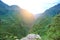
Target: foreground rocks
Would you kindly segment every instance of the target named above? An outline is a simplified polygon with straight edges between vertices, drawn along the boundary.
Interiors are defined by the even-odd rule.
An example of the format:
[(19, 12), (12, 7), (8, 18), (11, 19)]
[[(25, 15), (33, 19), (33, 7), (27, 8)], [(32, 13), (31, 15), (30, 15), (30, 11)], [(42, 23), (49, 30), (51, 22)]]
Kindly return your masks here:
[(28, 34), (27, 36), (21, 39), (22, 40), (40, 40), (42, 38), (37, 34)]

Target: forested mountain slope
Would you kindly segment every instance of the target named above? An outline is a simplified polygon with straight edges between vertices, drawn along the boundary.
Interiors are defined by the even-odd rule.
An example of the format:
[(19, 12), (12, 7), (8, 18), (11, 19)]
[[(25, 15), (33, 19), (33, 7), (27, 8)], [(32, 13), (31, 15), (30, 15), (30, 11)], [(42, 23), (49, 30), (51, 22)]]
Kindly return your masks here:
[[(25, 24), (26, 23), (30, 25), (32, 23), (31, 20), (33, 20), (33, 19), (30, 19), (29, 21), (27, 17), (25, 21), (23, 21), (24, 19), (22, 15), (24, 15), (28, 17), (27, 15), (25, 15), (24, 13), (21, 13), (22, 9), (15, 5), (10, 6), (2, 2), (2, 1), (0, 1), (0, 40), (15, 40), (16, 38), (21, 38), (25, 36), (28, 34), (28, 31), (29, 31), (28, 25)], [(34, 18), (34, 17), (32, 17), (33, 16), (32, 14), (29, 17), (31, 18), (31, 17)], [(28, 22), (25, 22), (27, 20)], [(29, 26), (29, 27), (31, 27)], [(24, 11), (25, 12), (25, 11)], [(27, 11), (26, 11), (27, 12)], [(28, 14), (28, 13), (27, 13)], [(29, 22), (30, 22), (30, 23)]]
[(45, 11), (36, 21), (33, 27), (30, 31), (30, 33), (35, 33), (41, 35), (42, 39), (43, 40), (59, 40), (60, 38), (60, 30), (59, 32), (60, 28), (60, 4), (56, 5), (53, 7)]

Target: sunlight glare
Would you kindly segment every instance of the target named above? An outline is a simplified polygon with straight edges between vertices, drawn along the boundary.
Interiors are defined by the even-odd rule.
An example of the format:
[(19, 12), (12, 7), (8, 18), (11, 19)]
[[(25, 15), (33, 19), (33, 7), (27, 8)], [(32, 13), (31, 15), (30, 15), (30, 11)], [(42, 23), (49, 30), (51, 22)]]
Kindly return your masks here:
[[(55, 0), (1, 0), (4, 2), (9, 5), (16, 5), (21, 6), (19, 7), (25, 9), (34, 14), (43, 13), (45, 10), (54, 5), (53, 3), (58, 2)], [(52, 5), (51, 6), (51, 4), (52, 4)], [(50, 7), (47, 7), (48, 6)]]

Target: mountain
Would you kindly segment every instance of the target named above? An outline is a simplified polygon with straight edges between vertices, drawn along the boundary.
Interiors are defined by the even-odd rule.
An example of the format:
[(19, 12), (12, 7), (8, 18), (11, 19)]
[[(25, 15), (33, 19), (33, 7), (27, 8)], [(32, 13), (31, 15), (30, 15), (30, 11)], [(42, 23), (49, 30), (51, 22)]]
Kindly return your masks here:
[[(33, 14), (24, 9), (21, 8), (15, 5), (10, 6), (1, 1), (0, 2), (0, 15), (5, 14), (11, 15), (13, 11), (15, 16), (15, 12), (17, 16), (17, 12), (19, 16), (23, 18), (22, 19), (25, 21), (23, 22), (28, 24), (31, 23), (29, 24), (33, 23), (34, 18)], [(18, 18), (19, 18), (19, 17), (18, 16)]]
[(0, 2), (0, 15), (2, 15), (6, 13), (7, 11), (8, 13), (8, 9), (6, 9), (10, 7), (9, 6), (1, 1)]
[(54, 7), (50, 8), (44, 12), (44, 14), (51, 17), (52, 16), (53, 16), (57, 15), (60, 11), (59, 7), (60, 9), (60, 4), (55, 5)]
[[(37, 19), (38, 21), (37, 22), (41, 22), (47, 18), (50, 20), (51, 20), (51, 18), (60, 13), (60, 4), (58, 4), (48, 9), (44, 13), (40, 14), (40, 16), (38, 17), (38, 19)], [(40, 20), (40, 21), (39, 21)]]
[(58, 4), (46, 10), (44, 13), (35, 15), (37, 17), (38, 16), (42, 17), (49, 16), (47, 17), (52, 17), (56, 15), (60, 12), (60, 8), (59, 10), (60, 6), (60, 4)]
[(15, 40), (17, 37), (19, 39), (27, 35), (30, 29), (33, 25), (34, 21), (34, 17), (31, 13), (26, 10), (19, 7), (15, 5), (10, 6), (6, 4), (0, 0), (0, 40)]
[(29, 27), (34, 24), (33, 23), (34, 18), (32, 14), (29, 14), (31, 13), (15, 5), (10, 6), (1, 1), (0, 2), (0, 40), (15, 40), (15, 37), (20, 39), (21, 38), (27, 35), (29, 30), (28, 26)]
[(60, 26), (60, 22), (59, 24), (60, 20), (60, 4), (58, 4), (56, 5), (51, 8), (50, 8), (47, 10), (42, 14), (40, 14), (42, 15), (38, 17), (40, 18), (38, 18), (30, 31), (30, 33), (33, 33), (41, 35), (42, 39), (43, 40), (59, 40), (60, 38), (60, 31), (59, 33)]
[[(10, 6), (6, 4), (1, 1), (0, 2), (0, 40), (12, 40), (10, 39), (14, 40), (14, 38), (15, 36), (20, 38), (26, 35), (26, 32), (28, 32), (26, 30), (26, 28), (24, 26), (23, 28), (22, 21), (20, 14), (20, 11), (17, 10), (21, 9), (19, 7), (14, 5), (12, 6)], [(21, 32), (24, 31), (25, 31), (25, 32)], [(22, 35), (21, 36), (21, 34), (22, 34)], [(20, 35), (20, 36), (19, 37), (19, 35)], [(7, 37), (6, 38), (6, 36), (7, 36)], [(11, 36), (11, 37), (10, 38), (10, 36)]]

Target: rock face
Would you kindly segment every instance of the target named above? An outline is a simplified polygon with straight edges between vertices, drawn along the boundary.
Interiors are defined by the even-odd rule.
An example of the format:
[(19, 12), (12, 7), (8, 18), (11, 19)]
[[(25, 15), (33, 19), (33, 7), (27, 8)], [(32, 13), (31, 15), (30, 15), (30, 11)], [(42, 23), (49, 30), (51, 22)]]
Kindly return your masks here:
[(28, 34), (27, 36), (21, 39), (22, 40), (40, 40), (41, 38), (39, 35), (35, 34)]

